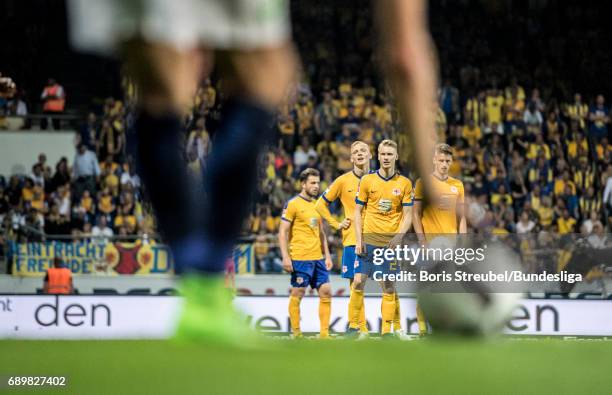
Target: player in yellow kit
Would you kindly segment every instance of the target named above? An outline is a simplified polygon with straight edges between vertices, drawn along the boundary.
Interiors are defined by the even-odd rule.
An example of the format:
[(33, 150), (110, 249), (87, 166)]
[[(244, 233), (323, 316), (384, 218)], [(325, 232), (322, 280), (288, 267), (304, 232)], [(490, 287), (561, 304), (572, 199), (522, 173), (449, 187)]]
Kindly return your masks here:
[[(391, 140), (383, 140), (378, 147), (378, 158), (381, 166), (378, 171), (362, 177), (355, 202), (354, 225), (356, 241), (355, 252), (358, 256), (355, 262), (355, 275), (349, 305), (351, 313), (348, 333), (358, 331), (359, 317), (359, 312), (363, 305), (364, 289), (368, 275), (375, 273), (372, 269), (373, 255), (376, 249), (400, 243), (402, 236), (411, 228), (412, 190), (412, 184), (410, 180), (396, 172), (395, 164), (398, 159), (397, 144)], [(390, 282), (381, 281), (383, 296), (381, 306), (382, 317), (383, 321), (381, 331), (383, 337), (393, 336), (391, 329), (396, 313), (398, 302), (394, 284)], [(383, 271), (400, 270), (393, 262), (384, 262)]]
[[(355, 141), (351, 146), (351, 163), (353, 163), (353, 170), (337, 177), (317, 201), (316, 208), (323, 218), (336, 230), (342, 229), (343, 244), (342, 265), (342, 277), (349, 279), (351, 289), (353, 284), (355, 262), (356, 258), (355, 251), (355, 233), (350, 221), (354, 217), (355, 199), (361, 178), (370, 172), (370, 161), (372, 157), (368, 144), (361, 141)], [(327, 206), (339, 198), (344, 212), (344, 220), (340, 222), (333, 218)], [(366, 339), (369, 333), (365, 316), (365, 310), (362, 305), (359, 315), (359, 339)], [(398, 303), (393, 327), (398, 336), (403, 336), (399, 315), (399, 303)], [(352, 315), (349, 304), (348, 318)]]
[(316, 199), (319, 193), (320, 183), (320, 175), (316, 169), (308, 168), (301, 172), (299, 178), (302, 188), (300, 194), (288, 201), (283, 212), (279, 233), (279, 243), (282, 255), (283, 268), (291, 274), (291, 291), (289, 305), (289, 314), (293, 337), (298, 338), (302, 337), (300, 322), (300, 304), (307, 286), (318, 290), (319, 297), (320, 338), (328, 338), (331, 309), (331, 288), (329, 282), (329, 271), (333, 265), (322, 224), (321, 217), (315, 208)]
[[(467, 225), (464, 206), (464, 187), (462, 181), (449, 176), (448, 172), (453, 161), (452, 148), (447, 144), (436, 144), (433, 161), (434, 170), (430, 176), (430, 184), (435, 191), (436, 200), (423, 209), (422, 201), (423, 197), (423, 189), (421, 179), (417, 180), (415, 188), (414, 223), (414, 229), (420, 244), (425, 244), (435, 238), (441, 236), (467, 233)], [(417, 303), (417, 317), (420, 335), (424, 335), (427, 330), (423, 314)]]

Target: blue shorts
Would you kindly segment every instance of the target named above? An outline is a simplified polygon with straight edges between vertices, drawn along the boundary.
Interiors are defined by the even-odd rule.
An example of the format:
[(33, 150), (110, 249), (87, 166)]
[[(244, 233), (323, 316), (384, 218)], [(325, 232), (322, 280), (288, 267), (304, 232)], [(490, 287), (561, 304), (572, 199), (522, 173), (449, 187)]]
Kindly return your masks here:
[(384, 259), (382, 252), (379, 254), (374, 252), (377, 250), (383, 250), (387, 247), (382, 247), (366, 244), (366, 254), (357, 256), (354, 267), (354, 273), (366, 274), (368, 277), (372, 277), (373, 273), (380, 270), (383, 274), (399, 273), (401, 270), (395, 259), (390, 260)]
[(321, 260), (292, 260), (293, 271), (291, 274), (291, 286), (294, 287), (301, 288), (309, 286), (314, 289), (318, 289), (323, 284), (329, 282), (329, 273), (325, 266), (325, 262), (322, 258)]
[(342, 263), (342, 272), (341, 274), (342, 278), (353, 279), (354, 277), (354, 270), (356, 257), (355, 252), (355, 246), (346, 246), (343, 248)]

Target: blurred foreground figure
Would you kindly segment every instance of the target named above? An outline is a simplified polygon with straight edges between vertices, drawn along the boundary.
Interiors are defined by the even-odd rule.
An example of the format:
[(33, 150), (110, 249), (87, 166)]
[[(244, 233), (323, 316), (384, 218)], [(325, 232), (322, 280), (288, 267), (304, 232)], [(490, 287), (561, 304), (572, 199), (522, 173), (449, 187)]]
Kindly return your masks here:
[[(248, 198), (254, 190), (257, 178), (256, 167), (257, 157), (271, 130), (275, 108), (279, 106), (291, 81), (295, 78), (296, 60), (290, 37), (288, 1), (282, 0), (249, 0), (121, 1), (105, 0), (97, 1), (75, 0), (70, 3), (71, 33), (73, 44), (78, 48), (105, 54), (117, 53), (122, 57), (137, 85), (138, 105), (135, 127), (138, 138), (138, 154), (139, 170), (156, 213), (160, 230), (173, 252), (177, 272), (183, 275), (181, 288), (185, 301), (177, 332), (178, 338), (240, 343), (249, 333), (239, 317), (230, 307), (231, 299), (224, 286), (225, 262), (231, 251), (249, 206)], [(219, 70), (229, 90), (218, 130), (208, 162), (204, 182), (205, 200), (191, 183), (182, 153), (181, 138), (183, 113), (192, 100), (200, 81), (209, 76), (215, 56), (219, 59)]]

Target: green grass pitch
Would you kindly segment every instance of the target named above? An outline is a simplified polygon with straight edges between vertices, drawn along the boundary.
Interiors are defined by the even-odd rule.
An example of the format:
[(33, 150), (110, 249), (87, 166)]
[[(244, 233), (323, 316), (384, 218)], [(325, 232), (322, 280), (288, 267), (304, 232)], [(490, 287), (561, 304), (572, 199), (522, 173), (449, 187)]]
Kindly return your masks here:
[[(5, 382), (8, 375), (48, 375), (67, 376), (67, 388), (51, 390), (38, 388), (9, 389), (7, 393), (46, 392), (85, 394), (305, 394), (424, 394), (447, 393), (525, 394), (610, 393), (610, 356), (612, 352), (612, 342), (593, 340), (564, 341), (559, 339), (524, 340), (506, 339), (493, 342), (428, 339), (408, 342), (371, 340), (364, 342), (334, 340), (324, 341), (303, 340), (298, 342), (286, 340), (271, 341), (271, 347), (255, 350), (229, 348), (216, 345), (187, 345), (164, 341), (0, 341), (0, 375)], [(8, 390), (1, 383), (0, 393)]]

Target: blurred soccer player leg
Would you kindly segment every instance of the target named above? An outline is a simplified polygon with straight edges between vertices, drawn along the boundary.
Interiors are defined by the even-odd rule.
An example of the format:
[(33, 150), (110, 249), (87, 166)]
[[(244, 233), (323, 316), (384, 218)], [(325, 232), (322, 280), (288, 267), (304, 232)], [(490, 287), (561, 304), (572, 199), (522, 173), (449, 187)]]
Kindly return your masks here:
[[(227, 70), (220, 70), (228, 75), (228, 83), (233, 89), (232, 95), (225, 106), (217, 134), (212, 143), (212, 150), (205, 175), (205, 191), (207, 196), (203, 215), (206, 244), (211, 251), (210, 258), (229, 254), (242, 226), (242, 222), (248, 212), (250, 199), (255, 191), (257, 183), (257, 159), (272, 130), (274, 111), (285, 96), (288, 86), (295, 77), (296, 59), (292, 46), (288, 43), (284, 47), (227, 53), (229, 62)], [(223, 269), (223, 260), (209, 259), (201, 263), (201, 269), (208, 272), (216, 272)]]
[[(373, 2), (377, 7), (377, 18), (382, 38), (383, 59), (387, 77), (398, 101), (400, 114), (404, 119), (411, 141), (412, 152), (416, 159), (417, 174), (423, 176), (431, 172), (431, 156), (435, 142), (435, 120), (431, 105), (435, 100), (438, 67), (434, 46), (427, 25), (427, 8), (425, 0), (391, 0)], [(427, 197), (435, 192), (431, 187), (428, 179), (424, 185)]]
[(319, 339), (325, 339), (329, 338), (329, 330), (331, 311), (331, 288), (329, 283), (325, 283), (320, 286), (318, 290), (319, 296), (319, 308), (320, 330)]

